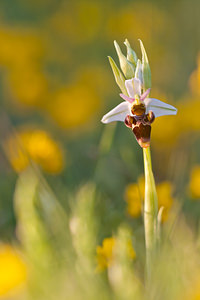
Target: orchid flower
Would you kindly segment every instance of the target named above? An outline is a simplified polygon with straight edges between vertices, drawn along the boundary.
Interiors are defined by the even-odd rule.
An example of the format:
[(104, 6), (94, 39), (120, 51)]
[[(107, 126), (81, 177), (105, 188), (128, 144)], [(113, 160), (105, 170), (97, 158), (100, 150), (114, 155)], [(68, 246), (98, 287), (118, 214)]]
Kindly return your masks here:
[(151, 89), (151, 71), (147, 55), (143, 43), (139, 39), (142, 57), (140, 61), (135, 52), (131, 47), (127, 39), (126, 39), (124, 43), (127, 49), (127, 55), (125, 56), (122, 52), (117, 42), (114, 40), (114, 45), (119, 59), (120, 69), (117, 66), (114, 60), (110, 57), (108, 57), (116, 82), (123, 93), (119, 95), (124, 101), (118, 105), (104, 116), (101, 121), (106, 124), (115, 121), (123, 121), (127, 127), (131, 128), (139, 145), (143, 148), (144, 162), (145, 184), (144, 209), (144, 226), (146, 253), (146, 273), (149, 286), (155, 255), (159, 238), (158, 206), (158, 202), (155, 183), (152, 168), (150, 148), (150, 143), (151, 125), (155, 118), (164, 115), (175, 115), (178, 110), (174, 107), (157, 99), (149, 97)]
[(120, 97), (125, 100), (118, 105), (104, 116), (101, 121), (106, 124), (115, 121), (120, 121), (124, 122), (126, 126), (131, 128), (140, 146), (144, 148), (149, 147), (150, 143), (151, 124), (154, 120), (157, 117), (165, 115), (174, 115), (177, 113), (177, 109), (174, 107), (157, 99), (148, 97), (151, 89), (147, 89), (143, 94), (142, 91), (142, 83), (140, 79), (135, 77), (131, 79), (125, 80), (125, 85), (128, 95), (120, 94)]

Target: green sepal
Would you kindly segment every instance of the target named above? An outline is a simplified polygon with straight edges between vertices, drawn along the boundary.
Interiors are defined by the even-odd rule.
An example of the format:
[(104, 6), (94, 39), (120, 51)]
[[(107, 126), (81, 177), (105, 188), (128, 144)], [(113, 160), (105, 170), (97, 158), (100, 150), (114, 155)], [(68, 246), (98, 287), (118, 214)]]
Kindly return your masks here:
[(114, 40), (114, 45), (117, 52), (117, 54), (118, 56), (121, 69), (124, 74), (126, 78), (126, 79), (130, 79), (134, 77), (135, 72), (135, 68), (133, 64), (129, 61), (127, 59), (123, 54), (121, 51), (121, 50), (117, 42), (115, 41)]
[(115, 78), (115, 80), (117, 84), (121, 90), (123, 94), (128, 95), (127, 92), (125, 85), (125, 79), (122, 73), (117, 66), (115, 62), (112, 58), (113, 57), (108, 56), (109, 61)]
[(141, 40), (139, 40), (142, 54), (142, 67), (143, 79), (143, 83), (144, 91), (148, 89), (149, 88), (151, 88), (151, 73), (150, 66), (149, 64), (147, 55), (143, 44)]
[(126, 45), (127, 49), (127, 58), (129, 62), (133, 63), (136, 68), (137, 62), (137, 56), (135, 52), (131, 47), (129, 42), (127, 38), (124, 43)]
[(142, 67), (142, 63), (140, 59), (138, 59), (137, 62), (135, 73), (135, 78), (140, 79), (140, 80), (142, 83), (143, 85), (143, 78)]

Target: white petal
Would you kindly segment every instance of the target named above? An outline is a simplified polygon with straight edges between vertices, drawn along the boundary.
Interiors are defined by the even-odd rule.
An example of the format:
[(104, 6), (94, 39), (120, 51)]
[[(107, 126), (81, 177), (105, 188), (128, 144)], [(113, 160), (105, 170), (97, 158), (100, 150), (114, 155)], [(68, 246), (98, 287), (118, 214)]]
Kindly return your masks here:
[(120, 121), (124, 122), (125, 118), (129, 113), (130, 116), (130, 104), (127, 102), (123, 102), (121, 103), (105, 115), (103, 117), (101, 121), (101, 122), (106, 124), (115, 121)]
[(146, 113), (150, 112), (148, 111), (153, 111), (153, 112), (156, 118), (157, 117), (165, 115), (176, 115), (177, 111), (177, 109), (171, 105), (168, 104), (157, 99), (151, 98), (146, 98), (144, 101), (144, 102), (146, 106)]
[(134, 98), (136, 94), (140, 96), (141, 94), (141, 82), (140, 80), (136, 78), (132, 78), (132, 79), (127, 80), (126, 79), (125, 84), (129, 97)]

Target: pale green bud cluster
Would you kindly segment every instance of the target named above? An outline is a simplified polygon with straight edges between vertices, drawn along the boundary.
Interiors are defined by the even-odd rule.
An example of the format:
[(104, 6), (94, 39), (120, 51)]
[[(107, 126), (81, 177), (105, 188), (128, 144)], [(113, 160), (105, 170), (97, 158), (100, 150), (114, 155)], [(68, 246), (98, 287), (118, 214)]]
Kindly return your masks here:
[(109, 61), (115, 78), (116, 83), (117, 83), (120, 88), (123, 94), (127, 95), (127, 93), (125, 85), (125, 78), (122, 73), (117, 66), (114, 60), (109, 56)]
[(137, 57), (136, 53), (135, 52), (131, 47), (129, 41), (126, 39), (124, 43), (126, 45), (127, 49), (127, 60), (133, 64), (134, 64), (135, 68), (136, 67), (138, 58)]
[(147, 55), (143, 44), (141, 40), (139, 40), (140, 42), (140, 46), (142, 54), (142, 68), (143, 80), (143, 84), (144, 90), (148, 90), (146, 89), (151, 88), (151, 73), (150, 66), (149, 64)]
[(137, 78), (141, 80), (143, 91), (144, 91), (151, 87), (151, 72), (149, 64), (147, 55), (143, 44), (141, 40), (139, 40), (140, 42), (140, 46), (142, 54), (142, 60), (138, 59), (136, 54), (134, 50), (132, 49), (128, 40), (126, 39), (124, 43), (126, 45), (127, 51), (127, 56), (124, 55), (121, 50), (117, 42), (115, 41), (114, 40), (114, 44), (119, 60), (121, 71), (120, 70), (117, 66), (114, 60), (110, 57), (108, 57), (113, 71), (116, 82), (120, 88), (123, 94), (127, 95), (126, 89), (125, 86), (125, 81), (126, 79)]

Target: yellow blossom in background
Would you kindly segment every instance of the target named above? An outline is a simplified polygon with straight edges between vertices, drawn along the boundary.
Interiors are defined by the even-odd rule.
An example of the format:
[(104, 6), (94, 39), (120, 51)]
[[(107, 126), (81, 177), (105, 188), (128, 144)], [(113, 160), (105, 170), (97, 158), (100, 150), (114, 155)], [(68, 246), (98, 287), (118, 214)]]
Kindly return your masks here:
[(141, 216), (142, 211), (143, 207), (144, 193), (145, 185), (145, 181), (143, 176), (140, 176), (137, 183), (130, 184), (126, 187), (125, 192), (125, 200), (127, 203), (127, 213), (132, 217), (137, 217)]
[(29, 165), (31, 160), (38, 164), (43, 170), (49, 173), (56, 174), (61, 172), (64, 166), (64, 158), (62, 150), (60, 146), (52, 139), (48, 133), (42, 130), (34, 129), (32, 130), (28, 129), (19, 131), (18, 135), (11, 136), (5, 143), (4, 146), (5, 152), (13, 168), (18, 172), (22, 171)]
[(192, 198), (196, 199), (200, 199), (200, 166), (196, 165), (198, 166), (193, 167), (192, 172), (191, 170), (190, 178), (189, 187), (190, 193), (192, 197)]
[(67, 128), (67, 129), (80, 127), (79, 128), (81, 131), (81, 125), (82, 125), (88, 122), (98, 110), (100, 106), (100, 100), (98, 94), (94, 91), (88, 86), (81, 82), (76, 82), (76, 84), (64, 87), (56, 92), (52, 100), (49, 104), (48, 110), (51, 116), (57, 123), (57, 124), (63, 128)]
[(191, 282), (189, 282), (183, 295), (182, 296), (181, 300), (200, 300), (200, 279), (199, 274), (195, 274), (196, 276), (196, 278)]
[(156, 186), (158, 198), (158, 209), (162, 208), (160, 207), (164, 207), (164, 209), (162, 215), (162, 220), (163, 222), (167, 221), (171, 207), (172, 207), (174, 200), (172, 196), (172, 186), (170, 182), (169, 181), (166, 181), (162, 182)]
[[(110, 238), (105, 238), (103, 241), (102, 246), (97, 246), (96, 252), (97, 254), (97, 265), (98, 263), (97, 270), (100, 271), (101, 271), (105, 269), (111, 265), (114, 259), (114, 254), (115, 248), (117, 243), (116, 238), (112, 237), (108, 237)], [(130, 259), (134, 259), (136, 256), (136, 254), (133, 248), (131, 241), (128, 241), (127, 244), (127, 252), (128, 256)]]
[[(152, 140), (153, 144), (159, 147), (173, 146), (179, 139), (180, 136), (185, 135), (192, 132), (196, 132), (199, 133), (200, 129), (200, 120), (199, 116), (200, 104), (200, 100), (196, 96), (188, 95), (186, 99), (182, 99), (176, 106), (178, 111), (176, 118), (170, 118), (170, 116), (164, 116), (163, 118), (159, 118), (154, 122), (154, 126), (152, 132)], [(192, 115), (192, 119), (191, 117), (189, 127), (186, 121), (189, 115)]]
[(2, 297), (6, 296), (11, 292), (16, 292), (18, 287), (19, 288), (25, 283), (27, 276), (27, 269), (25, 264), (22, 260), (18, 253), (9, 245), (0, 245), (0, 297)]
[(138, 185), (139, 184), (130, 184), (126, 187), (125, 194), (125, 199), (127, 203), (127, 213), (132, 217), (137, 217), (141, 216), (142, 208), (142, 200)]
[(11, 93), (14, 100), (26, 105), (34, 107), (43, 107), (45, 102), (49, 95), (48, 88), (48, 83), (45, 77), (40, 69), (34, 66), (34, 67), (29, 63), (26, 67), (18, 69), (18, 68), (13, 69), (9, 73), (7, 77), (7, 85), (10, 90), (10, 95)]
[[(129, 184), (126, 188), (125, 193), (125, 199), (127, 203), (127, 213), (132, 217), (137, 217), (141, 216), (143, 205), (145, 186), (145, 181), (143, 176), (142, 176), (138, 178), (138, 183), (133, 184)], [(167, 221), (169, 213), (170, 210), (173, 204), (174, 200), (172, 196), (172, 186), (170, 182), (166, 181), (160, 183), (156, 186), (158, 198), (158, 208), (164, 207), (163, 213), (162, 216), (162, 220), (163, 222)]]
[[(177, 142), (178, 137), (183, 131), (182, 126), (187, 127), (181, 121), (183, 112), (182, 107), (178, 104), (174, 105), (178, 108), (178, 112), (176, 118), (171, 118), (171, 116), (164, 116), (161, 118), (156, 118), (152, 131), (152, 143), (158, 146), (163, 147), (175, 145), (173, 144)], [(173, 99), (169, 96), (161, 93), (159, 90), (155, 90), (155, 92), (156, 98), (161, 99), (166, 102), (168, 102), (173, 103)], [(184, 105), (183, 108), (184, 110)]]
[(42, 41), (38, 33), (34, 32), (30, 29), (20, 28), (17, 29), (13, 27), (8, 27), (1, 25), (0, 28), (0, 41), (1, 45), (0, 50), (0, 64), (7, 67), (11, 69), (15, 67), (23, 67), (24, 64), (30, 63), (33, 61), (37, 62), (44, 54), (44, 46)]
[(0, 54), (0, 63), (6, 72), (6, 82), (9, 95), (17, 102), (33, 106), (41, 106), (48, 95), (48, 84), (43, 72), (41, 62), (44, 56), (45, 50), (44, 44), (38, 32), (33, 32), (29, 29), (22, 29), (8, 28), (4, 26), (0, 27), (0, 41), (1, 45)]
[[(182, 130), (181, 128), (182, 126), (182, 122), (177, 122), (177, 118), (180, 118), (180, 114), (182, 114), (182, 108), (178, 107), (178, 112), (176, 118), (173, 118), (170, 116), (164, 116), (161, 118), (156, 118), (154, 124), (151, 134), (152, 134), (152, 143), (156, 145), (158, 148), (158, 146), (162, 147), (164, 144), (164, 147), (168, 146), (172, 146), (177, 140), (177, 138), (180, 134)], [(155, 90), (155, 98), (160, 99), (161, 99), (166, 102), (173, 103), (173, 99), (171, 99), (170, 95), (166, 95), (161, 92), (159, 91), (161, 90)], [(177, 103), (175, 106), (177, 107)]]
[(109, 237), (111, 238), (105, 238), (103, 241), (102, 246), (97, 246), (97, 251), (96, 249), (97, 255), (98, 268), (103, 270), (104, 269), (108, 267), (111, 263), (113, 258), (113, 252), (114, 246), (116, 241), (114, 237)]

